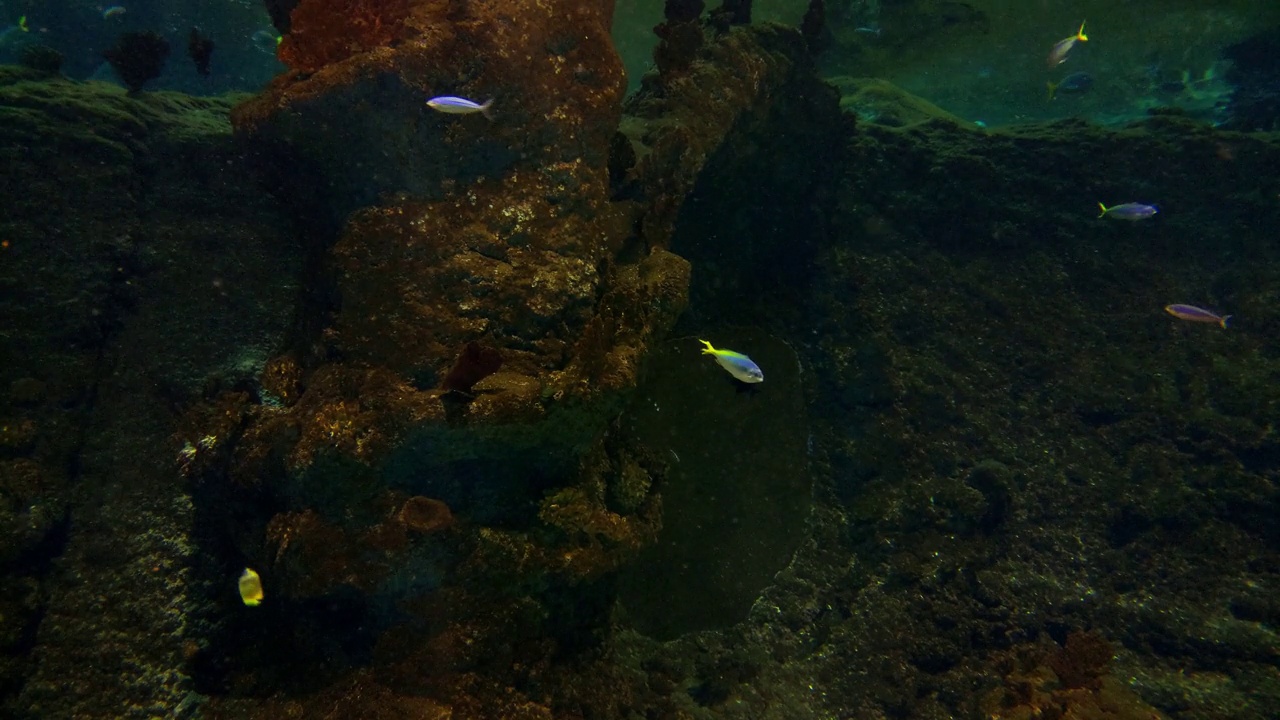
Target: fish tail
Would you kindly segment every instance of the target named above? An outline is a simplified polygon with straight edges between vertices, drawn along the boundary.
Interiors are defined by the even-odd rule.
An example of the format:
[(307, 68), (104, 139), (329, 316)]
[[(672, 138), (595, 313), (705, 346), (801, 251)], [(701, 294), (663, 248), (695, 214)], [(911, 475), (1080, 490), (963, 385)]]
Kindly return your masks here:
[(1098, 201), (1098, 205), (1100, 210), (1099, 218), (1103, 217), (1107, 214), (1108, 210), (1104, 204)]
[(704, 347), (701, 354), (708, 354), (712, 355), (716, 354), (716, 350), (709, 341), (699, 339), (699, 342), (703, 343)]
[(479, 109), (482, 115), (487, 119), (491, 121), (494, 119), (491, 110), (494, 100), (492, 97), (479, 106)]
[(1223, 329), (1228, 329), (1230, 320), (1234, 316), (1230, 315), (1225, 315), (1227, 316), (1222, 317), (1219, 323)]
[(1056, 84), (1049, 80), (1046, 84), (1048, 89), (1047, 101), (1053, 100), (1055, 96), (1056, 90), (1059, 84)]
[(1077, 40), (1082, 41), (1087, 41), (1088, 39), (1084, 32), (1085, 25), (1085, 21), (1082, 21), (1081, 25), (1076, 35)]

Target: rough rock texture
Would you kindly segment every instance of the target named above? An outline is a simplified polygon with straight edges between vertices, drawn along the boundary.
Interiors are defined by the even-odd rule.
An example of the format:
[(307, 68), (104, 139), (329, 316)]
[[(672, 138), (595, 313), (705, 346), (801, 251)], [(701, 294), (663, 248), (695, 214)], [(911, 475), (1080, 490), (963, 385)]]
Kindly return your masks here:
[[(898, 128), (865, 125), (849, 135), (817, 275), (801, 300), (812, 314), (794, 343), (808, 371), (819, 491), (807, 542), (754, 605), (749, 620), (726, 631), (697, 633), (663, 645), (625, 631), (614, 631), (596, 663), (547, 679), (561, 705), (588, 716), (625, 717), (637, 707), (658, 717), (731, 718), (909, 717), (1270, 718), (1277, 691), (1275, 618), (1276, 525), (1275, 352), (1268, 329), (1275, 322), (1276, 250), (1263, 230), (1275, 216), (1273, 167), (1280, 159), (1276, 138), (1223, 133), (1177, 118), (1157, 117), (1119, 133), (1072, 122), (993, 134), (938, 118)], [(1144, 226), (1096, 219), (1092, 198), (1122, 192), (1165, 202), (1165, 216)], [(1235, 330), (1181, 323), (1162, 312), (1164, 303), (1193, 300), (1251, 318)], [(1070, 160), (1084, 146), (1095, 151), (1100, 167), (1072, 167)], [(1219, 196), (1207, 199), (1187, 177), (1211, 178)], [(1052, 163), (1062, 178), (1045, 178), (1042, 163)], [(690, 203), (681, 225), (698, 218)]]
[[(372, 47), (279, 84), (235, 113), (275, 193), (290, 199), (307, 253), (284, 240), (290, 228), (250, 182), (225, 130), (225, 106), (10, 76), (4, 111), (17, 212), (7, 217), (6, 285), (4, 491), (6, 573), (5, 686), (13, 714), (41, 717), (183, 717), (206, 696), (205, 717), (704, 718), (918, 717), (1270, 718), (1277, 701), (1276, 409), (1277, 251), (1266, 230), (1277, 225), (1276, 138), (1225, 133), (1165, 115), (1116, 133), (1074, 121), (995, 133), (956, 123), (886, 86), (864, 87), (867, 104), (896, 110), (884, 125), (839, 115), (836, 92), (815, 82), (800, 33), (771, 27), (709, 32), (686, 67), (654, 76), (624, 109), (599, 7), (569, 20), (521, 3), (527, 38), (509, 10), (473, 4), (393, 48)], [(660, 643), (635, 632), (617, 603), (616, 573), (659, 538), (674, 473), (659, 441), (636, 441), (617, 422), (657, 340), (687, 331), (749, 323), (797, 354), (816, 497), (799, 549), (739, 622)], [(496, 95), (498, 118), (438, 116), (420, 107), (426, 93)], [(1238, 315), (1234, 330), (1180, 323), (1160, 311), (1167, 302), (1196, 302)], [(1157, 201), (1158, 218), (1134, 225), (1095, 218), (1096, 201)], [(232, 581), (246, 564), (261, 571), (267, 600), (257, 609), (240, 605)], [(282, 343), (294, 283), (303, 285), (301, 319)], [(577, 43), (563, 47), (539, 32), (573, 24)], [(211, 375), (202, 403), (171, 412)], [(603, 74), (572, 72), (579, 49)], [(472, 67), (458, 47), (490, 60)]]
[[(1272, 433), (1274, 352), (1266, 338), (1275, 319), (1276, 249), (1261, 229), (1276, 217), (1274, 167), (1280, 157), (1275, 137), (1222, 133), (1176, 117), (1158, 116), (1120, 132), (1105, 132), (1076, 121), (990, 134), (938, 120), (900, 130), (866, 126), (850, 147), (848, 179), (837, 224), (850, 230), (830, 255), (819, 372), (841, 441), (831, 455), (837, 492), (849, 499), (851, 536), (871, 584), (854, 592), (848, 607), (901, 631), (894, 653), (910, 671), (892, 673), (902, 701), (932, 693), (962, 697), (987, 661), (1004, 673), (1021, 674), (1008, 653), (1047, 635), (1064, 644), (1071, 630), (1095, 630), (1117, 647), (1119, 676), (1147, 702), (1177, 717), (1265, 718), (1276, 691), (1272, 631), (1257, 623), (1256, 589), (1275, 587), (1276, 443)], [(1198, 303), (1250, 318), (1238, 333), (1176, 322), (1161, 310), (1172, 301)], [(1165, 208), (1158, 222), (1125, 226), (1096, 219), (1096, 201), (1117, 197), (1147, 198)], [(1001, 712), (1014, 716), (1047, 712), (1067, 699), (1023, 696), (1006, 674)], [(1084, 148), (1099, 161), (1087, 170), (1070, 162)], [(1173, 669), (1200, 665), (1183, 684)]]
[(183, 664), (197, 635), (190, 626), (204, 600), (193, 600), (192, 505), (173, 463), (180, 445), (171, 440), (179, 404), (205, 386), (251, 379), (290, 323), (293, 291), (288, 279), (300, 260), (286, 241), (288, 225), (246, 180), (227, 123), (230, 103), (159, 94), (130, 99), (117, 87), (45, 79), (41, 74), (7, 70), (0, 78), (0, 111), (6, 172), (0, 181), (7, 208), (2, 225), (5, 332), (3, 372), (6, 443), (3, 478), (5, 503), (5, 601), (5, 693), (21, 692), (5, 699), (12, 714), (35, 717), (173, 717), (191, 687)]
[[(654, 539), (661, 524), (661, 488), (667, 460), (608, 431), (632, 391), (650, 343), (663, 337), (685, 306), (690, 281), (688, 262), (668, 251), (682, 202), (712, 166), (733, 154), (729, 144), (776, 121), (798, 121), (826, 101), (811, 125), (840, 124), (835, 94), (813, 79), (801, 36), (791, 30), (733, 31), (681, 78), (669, 77), (638, 101), (620, 136), (622, 80), (602, 8), (558, 15), (529, 2), (471, 10), (421, 35), (281, 82), (234, 113), (245, 139), (334, 179), (317, 192), (335, 213), (336, 236), (328, 259), (338, 300), (330, 326), (317, 330), (323, 349), (272, 362), (262, 384), (279, 403), (260, 404), (229, 395), (192, 418), (193, 432), (227, 440), (231, 453), (197, 451), (188, 471), (202, 484), (218, 484), (236, 528), (234, 543), (263, 574), (275, 612), (308, 613), (315, 603), (341, 602), (365, 629), (357, 638), (341, 626), (302, 647), (288, 628), (228, 627), (209, 655), (229, 658), (205, 682), (234, 689), (214, 712), (268, 716), (293, 703), (320, 711), (345, 687), (362, 688), (349, 713), (413, 694), (465, 717), (544, 717), (556, 702), (531, 693), (552, 658), (596, 647), (614, 598), (612, 573)], [(501, 355), (501, 369), (462, 392), (443, 383), (476, 343)], [(439, 533), (411, 534), (402, 517), (409, 496), (443, 503), (457, 522)], [(447, 93), (495, 99), (495, 118), (439, 115), (421, 106), (427, 96)], [(279, 675), (305, 678), (326, 674), (343, 679), (320, 693), (297, 695), (308, 685)], [(698, 83), (738, 77), (715, 102), (698, 99)], [(262, 706), (236, 696), (271, 693), (281, 699)], [(297, 653), (288, 664), (275, 657), (283, 647)], [(341, 670), (373, 659), (367, 673)], [(386, 166), (368, 163), (370, 156), (396, 158)]]

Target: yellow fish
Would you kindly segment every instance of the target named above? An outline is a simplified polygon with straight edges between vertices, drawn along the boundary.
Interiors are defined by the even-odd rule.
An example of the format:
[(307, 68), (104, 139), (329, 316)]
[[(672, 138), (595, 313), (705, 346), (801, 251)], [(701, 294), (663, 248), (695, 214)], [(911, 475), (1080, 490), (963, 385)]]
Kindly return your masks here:
[(753, 384), (762, 382), (764, 378), (761, 369), (747, 356), (733, 351), (714, 348), (710, 342), (703, 340), (698, 340), (705, 346), (701, 354), (713, 356), (718, 364), (728, 372), (736, 379), (744, 383)]
[(264, 595), (259, 574), (250, 568), (245, 568), (238, 581), (238, 586), (240, 595), (243, 602), (246, 606), (255, 607), (259, 605), (263, 599)]

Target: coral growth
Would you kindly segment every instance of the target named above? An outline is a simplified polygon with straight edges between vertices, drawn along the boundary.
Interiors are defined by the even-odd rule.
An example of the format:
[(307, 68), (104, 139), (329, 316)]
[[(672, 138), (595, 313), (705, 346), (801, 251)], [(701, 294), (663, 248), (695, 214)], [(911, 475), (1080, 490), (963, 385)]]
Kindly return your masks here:
[(1077, 631), (1068, 635), (1065, 645), (1059, 648), (1048, 644), (1015, 648), (996, 663), (1004, 674), (1003, 684), (986, 695), (981, 702), (982, 716), (998, 720), (1020, 720), (1041, 717), (1119, 720), (1155, 720), (1163, 716), (1108, 672), (1114, 651), (1111, 644), (1098, 633)]
[(405, 527), (418, 533), (427, 534), (439, 531), (448, 528), (453, 522), (453, 517), (447, 505), (438, 500), (421, 496), (415, 496), (407, 499), (401, 507), (398, 514), (398, 519)]
[(114, 47), (103, 52), (103, 57), (107, 60), (131, 93), (139, 92), (145, 83), (159, 76), (170, 53), (169, 43), (157, 33), (149, 32), (132, 32), (122, 34)]
[(498, 371), (502, 364), (502, 354), (497, 350), (472, 341), (467, 344), (442, 382), (441, 388), (447, 391), (468, 393), (476, 383)]
[(210, 74), (209, 65), (215, 45), (211, 39), (201, 33), (199, 29), (193, 27), (190, 32), (188, 42), (188, 54), (194, 63), (199, 74), (206, 77)]
[(654, 53), (654, 61), (660, 73), (665, 77), (688, 70), (704, 40), (700, 19), (705, 6), (702, 0), (668, 0), (664, 8), (665, 21), (654, 28), (654, 33), (661, 39)]
[(374, 48), (388, 45), (404, 36), (405, 22), (409, 14), (409, 0), (302, 0), (290, 14), (289, 32), (279, 46), (279, 59), (294, 70), (312, 72), (322, 67)]

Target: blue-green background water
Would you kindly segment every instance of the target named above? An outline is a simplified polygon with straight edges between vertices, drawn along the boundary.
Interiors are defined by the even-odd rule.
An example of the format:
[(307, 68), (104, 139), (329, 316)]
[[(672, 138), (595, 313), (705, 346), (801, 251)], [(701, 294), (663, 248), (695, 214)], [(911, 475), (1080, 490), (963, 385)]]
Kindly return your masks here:
[[(1151, 108), (1176, 107), (1213, 123), (1227, 119), (1223, 108), (1235, 85), (1226, 77), (1232, 64), (1223, 51), (1280, 21), (1280, 9), (1272, 3), (1179, 1), (1153, 8), (1144, 3), (1079, 2), (1071, 4), (990, 0), (954, 4), (951, 8), (874, 0), (837, 0), (827, 4), (832, 47), (820, 61), (822, 76), (883, 78), (961, 118), (988, 126), (1078, 116), (1108, 125), (1139, 119)], [(25, 13), (33, 32), (19, 34), (11, 24), (0, 36), (0, 61), (15, 62), (20, 46), (37, 41), (63, 52), (67, 76), (113, 81), (114, 75), (101, 56), (121, 32), (147, 30), (166, 36), (174, 50), (163, 76), (151, 85), (196, 94), (216, 94), (233, 90), (256, 91), (284, 68), (274, 57), (276, 32), (262, 4), (251, 0), (231, 2), (141, 2), (125, 4), (126, 12), (104, 19), (99, 3), (9, 2), (0, 11), (10, 24)], [(662, 1), (643, 0), (618, 6), (612, 34), (628, 71), (629, 89), (637, 89), (644, 73), (652, 69), (653, 27), (662, 21)], [(188, 31), (197, 26), (216, 43), (212, 76), (200, 77), (184, 54)], [(796, 0), (774, 0), (753, 5), (754, 21), (799, 25), (807, 4)], [(1069, 35), (1085, 19), (1090, 42), (1079, 44), (1065, 64), (1050, 70), (1043, 61), (1051, 44)], [(1086, 72), (1095, 79), (1088, 93), (1063, 93), (1050, 101), (1045, 86), (1075, 72)]]

